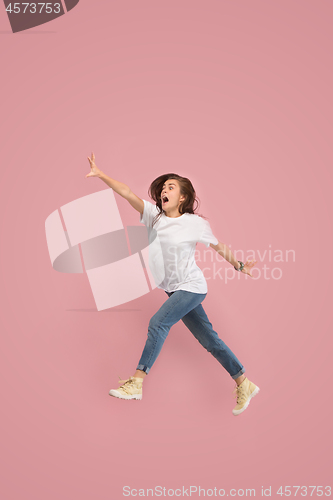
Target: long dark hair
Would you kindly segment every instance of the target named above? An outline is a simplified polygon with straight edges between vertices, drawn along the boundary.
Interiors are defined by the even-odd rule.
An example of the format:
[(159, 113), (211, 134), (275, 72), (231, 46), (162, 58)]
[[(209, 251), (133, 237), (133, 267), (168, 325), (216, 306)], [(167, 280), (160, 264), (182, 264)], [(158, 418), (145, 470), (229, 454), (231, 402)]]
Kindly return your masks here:
[[(175, 179), (179, 182), (180, 188), (180, 195), (185, 196), (185, 200), (180, 204), (178, 209), (181, 214), (188, 213), (193, 214), (195, 213), (193, 207), (195, 201), (197, 204), (195, 211), (199, 205), (197, 196), (193, 186), (191, 182), (188, 178), (180, 176), (177, 174), (172, 173), (168, 173), (160, 176), (153, 181), (148, 189), (148, 193), (150, 197), (154, 200), (159, 211), (159, 213), (154, 217), (153, 221), (152, 226), (158, 221), (164, 211), (162, 208), (161, 196), (162, 188), (167, 179)], [(207, 218), (200, 214), (195, 214), (198, 215), (206, 219)]]

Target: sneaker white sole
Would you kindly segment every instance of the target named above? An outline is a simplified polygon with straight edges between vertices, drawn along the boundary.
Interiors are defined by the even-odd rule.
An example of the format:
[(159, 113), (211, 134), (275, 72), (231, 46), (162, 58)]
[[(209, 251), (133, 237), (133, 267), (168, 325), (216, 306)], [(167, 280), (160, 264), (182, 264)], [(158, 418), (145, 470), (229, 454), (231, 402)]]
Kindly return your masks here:
[(109, 395), (122, 399), (128, 400), (132, 399), (141, 400), (142, 398), (142, 394), (138, 394), (125, 396), (116, 390), (110, 390), (109, 393)]
[(255, 390), (251, 393), (247, 401), (242, 409), (238, 410), (232, 410), (233, 415), (237, 416), (238, 415), (242, 413), (242, 412), (246, 410), (250, 403), (251, 398), (257, 395), (260, 390), (258, 386), (257, 386)]

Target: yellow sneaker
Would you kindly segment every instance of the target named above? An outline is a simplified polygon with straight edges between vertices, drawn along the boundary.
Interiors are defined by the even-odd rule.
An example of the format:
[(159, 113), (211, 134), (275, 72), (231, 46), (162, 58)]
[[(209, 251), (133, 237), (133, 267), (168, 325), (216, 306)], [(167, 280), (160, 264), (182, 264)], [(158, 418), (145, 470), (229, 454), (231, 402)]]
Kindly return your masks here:
[(257, 395), (260, 389), (253, 383), (246, 378), (242, 382), (238, 387), (237, 384), (233, 392), (237, 392), (236, 393), (235, 397), (237, 397), (237, 403), (235, 407), (231, 412), (236, 416), (243, 412), (248, 406), (250, 402), (251, 398)]
[(109, 391), (109, 395), (119, 398), (124, 399), (133, 399), (142, 400), (142, 387), (143, 379), (139, 377), (135, 377), (131, 376), (126, 380), (120, 380), (117, 382), (123, 384), (117, 389), (112, 389)]

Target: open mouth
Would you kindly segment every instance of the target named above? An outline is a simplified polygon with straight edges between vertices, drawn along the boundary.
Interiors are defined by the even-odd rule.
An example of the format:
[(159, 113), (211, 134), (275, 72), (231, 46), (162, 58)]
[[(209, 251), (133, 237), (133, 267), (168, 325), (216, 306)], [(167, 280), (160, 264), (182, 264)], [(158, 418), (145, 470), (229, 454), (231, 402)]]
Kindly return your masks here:
[(163, 196), (162, 200), (162, 204), (164, 204), (168, 202), (169, 201), (167, 197), (165, 196)]

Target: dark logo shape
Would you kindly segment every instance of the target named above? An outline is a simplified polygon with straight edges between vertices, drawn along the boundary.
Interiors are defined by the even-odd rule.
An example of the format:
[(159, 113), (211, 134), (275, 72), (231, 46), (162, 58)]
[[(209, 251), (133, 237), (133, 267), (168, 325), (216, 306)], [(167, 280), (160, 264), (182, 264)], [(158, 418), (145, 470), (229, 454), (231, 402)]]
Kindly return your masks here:
[(12, 2), (8, 0), (4, 0), (4, 2), (10, 23), (13, 33), (21, 31), (44, 24), (66, 13), (63, 7), (64, 3), (67, 12), (74, 8), (79, 2), (79, 0), (62, 0), (47, 2)]

